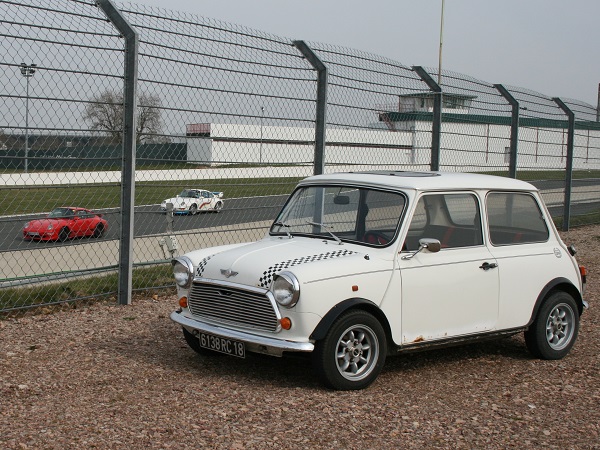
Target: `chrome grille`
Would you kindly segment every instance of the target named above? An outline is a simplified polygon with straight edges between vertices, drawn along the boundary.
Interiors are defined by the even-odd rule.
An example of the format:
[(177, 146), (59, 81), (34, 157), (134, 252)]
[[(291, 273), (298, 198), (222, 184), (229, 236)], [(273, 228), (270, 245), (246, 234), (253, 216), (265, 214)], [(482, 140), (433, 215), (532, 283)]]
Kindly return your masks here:
[(188, 300), (188, 306), (191, 313), (199, 318), (207, 319), (221, 323), (230, 324), (241, 327), (272, 332), (278, 332), (280, 327), (278, 311), (269, 291), (265, 289), (241, 287), (232, 283), (205, 279), (197, 279), (193, 281)]

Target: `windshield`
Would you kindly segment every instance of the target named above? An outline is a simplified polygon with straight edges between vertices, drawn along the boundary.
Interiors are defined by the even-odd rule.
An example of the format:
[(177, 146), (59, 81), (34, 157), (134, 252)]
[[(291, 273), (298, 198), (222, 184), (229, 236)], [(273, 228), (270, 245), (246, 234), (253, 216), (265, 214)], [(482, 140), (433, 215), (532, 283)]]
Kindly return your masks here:
[(198, 194), (197, 191), (191, 190), (183, 190), (179, 195), (179, 197), (190, 198), (198, 198)]
[(340, 242), (349, 241), (376, 246), (385, 246), (390, 244), (395, 238), (406, 202), (404, 197), (401, 193), (349, 186), (308, 186), (297, 189), (293, 194), (273, 224), (270, 231), (271, 235), (287, 236), (291, 238), (295, 235), (306, 235), (322, 237)]
[(74, 214), (73, 210), (72, 210), (68, 208), (56, 208), (50, 212), (48, 216), (50, 218), (59, 218), (72, 217)]

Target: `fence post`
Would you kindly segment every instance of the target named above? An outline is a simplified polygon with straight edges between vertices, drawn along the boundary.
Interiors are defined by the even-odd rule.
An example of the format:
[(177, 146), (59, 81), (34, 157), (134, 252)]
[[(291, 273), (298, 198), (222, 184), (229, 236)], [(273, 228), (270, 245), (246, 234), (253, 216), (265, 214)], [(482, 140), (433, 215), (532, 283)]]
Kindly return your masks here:
[(108, 19), (125, 39), (124, 78), (124, 94), (123, 141), (122, 164), (121, 212), (121, 226), (119, 252), (119, 272), (118, 303), (124, 305), (131, 304), (133, 259), (134, 216), (135, 196), (135, 165), (136, 143), (137, 83), (138, 34), (132, 27), (110, 0), (96, 0), (98, 5), (104, 12)]
[(510, 178), (517, 178), (517, 167), (518, 145), (519, 114), (519, 103), (502, 84), (494, 84), (494, 86), (499, 92), (510, 104), (512, 108), (511, 119), (510, 151), (509, 174)]
[(432, 138), (431, 159), (430, 166), (432, 171), (438, 171), (440, 163), (440, 145), (441, 131), (442, 109), (442, 89), (425, 70), (422, 66), (413, 66), (412, 68), (427, 85), (434, 94), (434, 106), (432, 126)]
[(562, 230), (567, 231), (569, 230), (572, 183), (573, 162), (574, 154), (574, 136), (575, 114), (560, 98), (553, 98), (553, 100), (563, 111), (567, 115), (568, 119), (567, 148), (567, 158), (566, 165), (564, 202), (563, 213), (563, 221)]
[(317, 88), (316, 111), (315, 138), (314, 173), (316, 175), (324, 173), (325, 159), (326, 125), (327, 92), (328, 78), (328, 69), (312, 50), (304, 41), (296, 40), (293, 43), (313, 67), (317, 72)]

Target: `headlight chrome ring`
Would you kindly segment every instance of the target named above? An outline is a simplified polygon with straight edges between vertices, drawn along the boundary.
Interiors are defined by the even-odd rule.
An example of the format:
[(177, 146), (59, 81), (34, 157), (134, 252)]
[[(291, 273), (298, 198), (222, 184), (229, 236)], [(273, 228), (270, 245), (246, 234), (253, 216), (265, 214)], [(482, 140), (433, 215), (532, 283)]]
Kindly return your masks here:
[(300, 293), (300, 285), (298, 279), (290, 272), (284, 271), (275, 275), (271, 286), (271, 290), (276, 301), (276, 302), (282, 306), (290, 308), (296, 305), (299, 299)]
[(177, 285), (182, 288), (186, 289), (190, 289), (192, 283), (194, 270), (193, 268), (193, 264), (189, 258), (183, 256), (175, 258), (171, 261), (172, 265), (173, 274)]

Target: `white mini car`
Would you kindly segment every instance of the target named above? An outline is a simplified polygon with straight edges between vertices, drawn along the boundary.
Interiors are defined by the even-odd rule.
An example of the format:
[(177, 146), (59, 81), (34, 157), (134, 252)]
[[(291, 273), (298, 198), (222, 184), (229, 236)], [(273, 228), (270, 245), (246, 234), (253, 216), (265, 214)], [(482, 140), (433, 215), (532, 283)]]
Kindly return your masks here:
[(189, 214), (193, 215), (202, 211), (220, 211), (223, 207), (223, 192), (214, 192), (202, 189), (184, 189), (180, 194), (173, 198), (166, 199), (162, 202), (160, 207), (162, 212), (167, 212), (167, 204), (170, 203), (173, 205), (173, 213), (178, 214)]
[(588, 304), (583, 299), (586, 271), (574, 260), (575, 248), (564, 245), (536, 188), (526, 182), (493, 176), (431, 172), (371, 172), (312, 176), (300, 182), (273, 223), (267, 236), (258, 242), (201, 249), (172, 260), (180, 307), (170, 318), (181, 325), (188, 345), (200, 354), (219, 352), (244, 358), (248, 351), (279, 356), (287, 352), (311, 352), (314, 370), (325, 385), (338, 390), (362, 389), (377, 379), (387, 355), (524, 332), (526, 345), (536, 358), (562, 359), (576, 342), (580, 316)]

